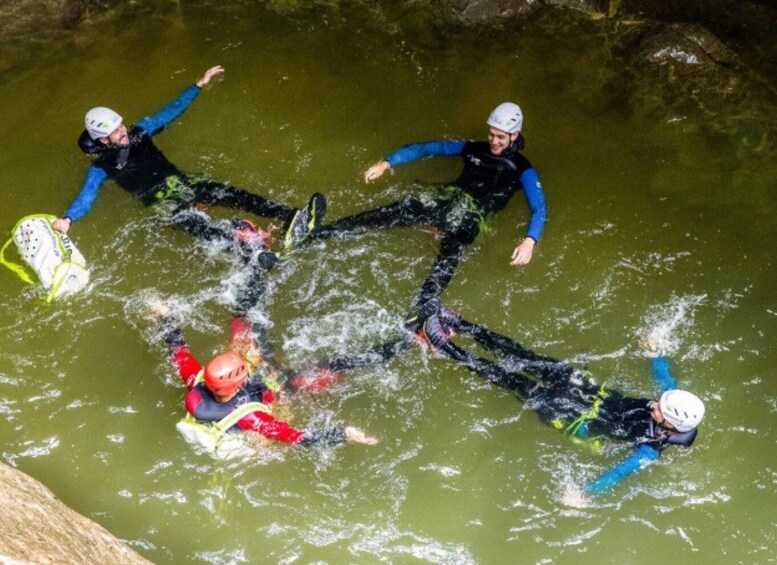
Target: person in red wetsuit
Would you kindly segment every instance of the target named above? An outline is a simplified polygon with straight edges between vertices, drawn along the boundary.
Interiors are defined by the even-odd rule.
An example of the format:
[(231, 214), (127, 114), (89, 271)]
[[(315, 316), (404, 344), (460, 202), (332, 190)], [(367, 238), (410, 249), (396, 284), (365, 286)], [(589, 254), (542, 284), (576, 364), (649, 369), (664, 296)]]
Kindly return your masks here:
[(190, 390), (185, 399), (186, 409), (196, 420), (203, 423), (220, 422), (232, 412), (250, 406), (245, 415), (237, 421), (236, 426), (243, 430), (256, 432), (268, 438), (288, 443), (307, 445), (317, 443), (337, 444), (349, 441), (372, 445), (377, 441), (354, 427), (299, 430), (272, 415), (271, 407), (277, 398), (277, 389), (261, 378), (253, 375), (249, 378), (248, 364), (244, 358), (232, 351), (219, 354), (203, 368), (189, 351), (185, 343), (179, 341), (172, 348), (171, 352), (180, 376)]
[[(213, 424), (218, 433), (231, 433), (241, 430), (254, 432), (271, 439), (294, 444), (307, 445), (319, 443), (337, 444), (349, 441), (371, 445), (378, 441), (355, 427), (299, 430), (272, 415), (272, 406), (278, 398), (279, 388), (276, 377), (288, 380), (292, 373), (271, 358), (271, 349), (262, 326), (255, 327), (248, 317), (248, 312), (262, 300), (265, 286), (264, 275), (276, 262), (263, 259), (264, 255), (273, 253), (263, 246), (269, 244), (269, 237), (251, 223), (242, 220), (242, 240), (258, 240), (262, 253), (243, 256), (245, 268), (249, 271), (245, 285), (238, 292), (231, 326), (232, 336), (229, 350), (216, 356), (203, 367), (190, 351), (168, 306), (161, 301), (151, 306), (159, 320), (168, 350), (182, 380), (189, 390), (185, 399), (186, 411), (200, 424)], [(308, 390), (324, 389), (337, 376), (333, 373), (320, 369), (315, 375), (318, 379), (317, 386), (310, 386), (310, 373), (305, 380)], [(293, 391), (302, 387), (289, 386)]]

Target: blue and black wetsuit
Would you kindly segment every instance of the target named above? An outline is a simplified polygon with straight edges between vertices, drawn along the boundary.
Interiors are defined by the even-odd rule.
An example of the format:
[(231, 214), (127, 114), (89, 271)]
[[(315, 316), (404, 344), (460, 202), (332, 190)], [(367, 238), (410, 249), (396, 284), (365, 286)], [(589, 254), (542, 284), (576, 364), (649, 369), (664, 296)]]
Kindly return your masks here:
[[(461, 319), (456, 321), (456, 330), (475, 339), (483, 347), (498, 358), (499, 362), (486, 359), (464, 350), (448, 340), (444, 330), (427, 330), (427, 334), (437, 349), (495, 385), (510, 390), (545, 422), (573, 436), (581, 438), (604, 436), (633, 443), (636, 449), (633, 454), (585, 488), (588, 493), (599, 493), (617, 484), (628, 475), (641, 469), (648, 462), (656, 459), (668, 445), (691, 446), (698, 431), (679, 432), (659, 426), (650, 415), (655, 399), (628, 397), (596, 383), (584, 373), (559, 360), (537, 354), (511, 339), (493, 332), (482, 326)], [(653, 360), (653, 374), (662, 391), (676, 388), (667, 358), (658, 357)]]
[(128, 131), (130, 142), (129, 147), (106, 146), (91, 140), (84, 131), (79, 140), (79, 145), (85, 152), (98, 155), (95, 162), (89, 169), (86, 180), (79, 194), (66, 211), (65, 216), (76, 222), (88, 213), (95, 202), (104, 179), (110, 179), (142, 201), (147, 206), (162, 201), (172, 202), (171, 218), (174, 224), (182, 228), (196, 237), (208, 240), (219, 239), (231, 239), (231, 231), (226, 224), (211, 221), (209, 217), (195, 210), (194, 204), (216, 204), (245, 211), (263, 217), (277, 219), (287, 224), (296, 210), (281, 204), (275, 203), (259, 195), (235, 188), (227, 184), (189, 177), (172, 164), (154, 143), (152, 138), (183, 113), (200, 92), (200, 88), (193, 84), (157, 114), (144, 118)]
[(532, 215), (525, 236), (539, 241), (546, 219), (545, 199), (537, 173), (526, 158), (518, 151), (524, 138), (520, 138), (499, 156), (491, 155), (488, 142), (439, 141), (407, 145), (384, 159), (393, 167), (429, 156), (461, 156), (464, 162), (464, 168), (459, 178), (450, 186), (431, 196), (408, 196), (399, 201), (341, 219), (331, 224), (323, 226), (311, 236), (317, 238), (329, 238), (362, 228), (405, 226), (423, 224), (435, 227), (444, 234), (433, 269), (423, 284), (416, 301), (416, 306), (424, 304), (440, 295), (450, 282), (465, 248), (476, 239), (486, 215), (502, 210), (514, 194), (523, 188)]

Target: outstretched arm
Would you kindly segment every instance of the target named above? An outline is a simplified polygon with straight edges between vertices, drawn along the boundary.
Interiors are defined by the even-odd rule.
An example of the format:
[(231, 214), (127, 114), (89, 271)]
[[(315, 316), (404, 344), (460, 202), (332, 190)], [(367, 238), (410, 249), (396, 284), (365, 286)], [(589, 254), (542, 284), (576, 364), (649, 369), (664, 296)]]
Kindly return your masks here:
[(648, 337), (642, 341), (641, 345), (646, 355), (652, 358), (652, 369), (654, 378), (661, 392), (672, 390), (677, 388), (676, 380), (672, 374), (669, 359), (662, 354), (662, 347), (658, 340), (651, 337)]
[(137, 123), (137, 126), (145, 130), (148, 134), (153, 136), (181, 115), (198, 95), (202, 87), (210, 82), (211, 78), (225, 71), (221, 66), (216, 66), (207, 70), (201, 78), (193, 85), (189, 87), (180, 95), (157, 113), (151, 116), (144, 118)]
[(190, 352), (185, 342), (181, 331), (166, 305), (159, 304), (154, 307), (159, 317), (159, 323), (162, 330), (162, 338), (166, 342), (170, 358), (175, 365), (180, 377), (189, 390), (193, 388), (197, 381), (197, 377), (202, 369), (202, 365), (197, 360)]
[(348, 441), (370, 445), (377, 443), (376, 439), (365, 435), (362, 431), (352, 427), (347, 427), (343, 430), (335, 428), (323, 430), (315, 430), (301, 431), (265, 412), (257, 411), (241, 419), (238, 423), (242, 430), (254, 431), (268, 438), (288, 443), (304, 445), (321, 444), (340, 444)]
[(451, 156), (460, 155), (465, 143), (462, 141), (433, 141), (431, 142), (419, 143), (404, 146), (389, 155), (369, 168), (364, 174), (365, 182), (370, 182), (380, 177), (389, 169), (398, 165), (415, 161), (430, 156)]
[(676, 381), (671, 372), (671, 368), (669, 360), (662, 356), (658, 356), (652, 359), (652, 369), (655, 380), (662, 392), (678, 388), (677, 387)]
[(647, 445), (641, 445), (637, 450), (594, 481), (588, 484), (583, 490), (584, 494), (593, 495), (600, 494), (614, 487), (622, 482), (627, 477), (640, 471), (659, 458), (661, 452)]
[(88, 214), (98, 195), (101, 184), (107, 175), (104, 170), (98, 167), (92, 166), (89, 170), (85, 181), (80, 192), (68, 208), (63, 217), (57, 219), (52, 222), (52, 227), (64, 234), (68, 232), (73, 222)]
[(544, 194), (540, 181), (535, 169), (530, 168), (522, 173), (520, 180), (531, 212), (529, 225), (524, 239), (513, 251), (511, 258), (511, 265), (524, 265), (529, 263), (532, 257), (534, 247), (540, 238), (547, 218), (547, 213)]

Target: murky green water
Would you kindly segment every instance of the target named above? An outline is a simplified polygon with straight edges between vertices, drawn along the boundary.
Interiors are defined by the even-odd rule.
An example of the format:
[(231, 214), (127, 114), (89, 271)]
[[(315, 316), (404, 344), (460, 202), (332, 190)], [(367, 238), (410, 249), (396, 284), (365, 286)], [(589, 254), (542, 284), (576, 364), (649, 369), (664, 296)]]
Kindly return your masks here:
[[(777, 244), (773, 167), (703, 134), (703, 124), (683, 115), (670, 125), (637, 118), (615, 105), (600, 39), (546, 26), (501, 33), (440, 36), (418, 24), (408, 37), (378, 11), (283, 13), (249, 3), (241, 7), (186, 6), (165, 15), (142, 14), (84, 27), (73, 40), (40, 48), (23, 73), (6, 79), (0, 90), (5, 135), (0, 149), (1, 225), (8, 228), (28, 212), (61, 213), (78, 191), (89, 162), (75, 147), (85, 110), (97, 103), (115, 107), (131, 122), (158, 109), (214, 63), (228, 69), (157, 143), (177, 165), (298, 205), (315, 189), (329, 195), (331, 218), (356, 211), (458, 174), (459, 161), (441, 159), (408, 166), (370, 187), (361, 183), (362, 170), (396, 146), (421, 139), (483, 137), (485, 115), (497, 102), (513, 98), (524, 106), (528, 156), (541, 174), (551, 217), (531, 265), (520, 270), (507, 265), (519, 225), (528, 219), (520, 196), (493, 223), (497, 231), (468, 256), (444, 297), (465, 315), (546, 353), (586, 363), (594, 375), (631, 394), (652, 394), (652, 378), (635, 342), (644, 332), (669, 332), (677, 378), (707, 401), (708, 415), (696, 445), (689, 452), (668, 451), (660, 463), (583, 510), (568, 509), (559, 501), (568, 485), (587, 481), (626, 453), (624, 446), (610, 445), (599, 455), (544, 426), (507, 393), (486, 386), (465, 370), (415, 349), (385, 368), (357, 371), (334, 393), (290, 400), (285, 410), (299, 426), (328, 422), (358, 425), (381, 439), (380, 445), (307, 450), (272, 446), (250, 461), (222, 463), (194, 453), (175, 430), (184, 393), (141, 308), (148, 295), (172, 296), (194, 352), (203, 360), (223, 348), (229, 317), (229, 261), (175, 232), (158, 229), (150, 212), (113, 185), (106, 185), (93, 211), (70, 232), (92, 265), (93, 283), (89, 292), (62, 304), (46, 305), (9, 272), (0, 273), (0, 402), (2, 459), (46, 483), (66, 503), (105, 526), (154, 562), (648, 563), (665, 554), (686, 563), (764, 563), (774, 559), (777, 469), (774, 452), (777, 399), (774, 377), (777, 292), (772, 256)], [(429, 234), (410, 228), (315, 245), (292, 256), (274, 272), (271, 305), (272, 335), (292, 364), (300, 366), (336, 352), (354, 351), (394, 334), (437, 249)]]

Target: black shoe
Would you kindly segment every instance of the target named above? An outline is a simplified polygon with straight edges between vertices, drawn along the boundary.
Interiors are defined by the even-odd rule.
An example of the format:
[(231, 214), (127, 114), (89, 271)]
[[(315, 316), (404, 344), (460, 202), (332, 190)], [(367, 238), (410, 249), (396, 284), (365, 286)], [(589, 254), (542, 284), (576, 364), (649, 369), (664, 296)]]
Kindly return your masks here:
[(441, 305), (439, 300), (432, 299), (424, 303), (415, 305), (408, 314), (405, 320), (404, 325), (405, 329), (411, 333), (419, 335), (423, 332), (423, 326), (425, 321), (430, 317), (435, 315), (439, 312)]
[(459, 328), (462, 320), (462, 316), (456, 312), (441, 304), (438, 314), (441, 323), (447, 330), (455, 330)]
[(436, 349), (441, 349), (447, 344), (454, 333), (452, 329), (445, 324), (439, 315), (435, 315), (430, 317), (424, 322), (422, 330), (424, 339)]
[(284, 238), (284, 249), (289, 250), (300, 246), (310, 238), (311, 234), (318, 230), (323, 220), (326, 210), (326, 201), (323, 195), (319, 193), (314, 193), (305, 208), (298, 210), (293, 217), (286, 231)]

